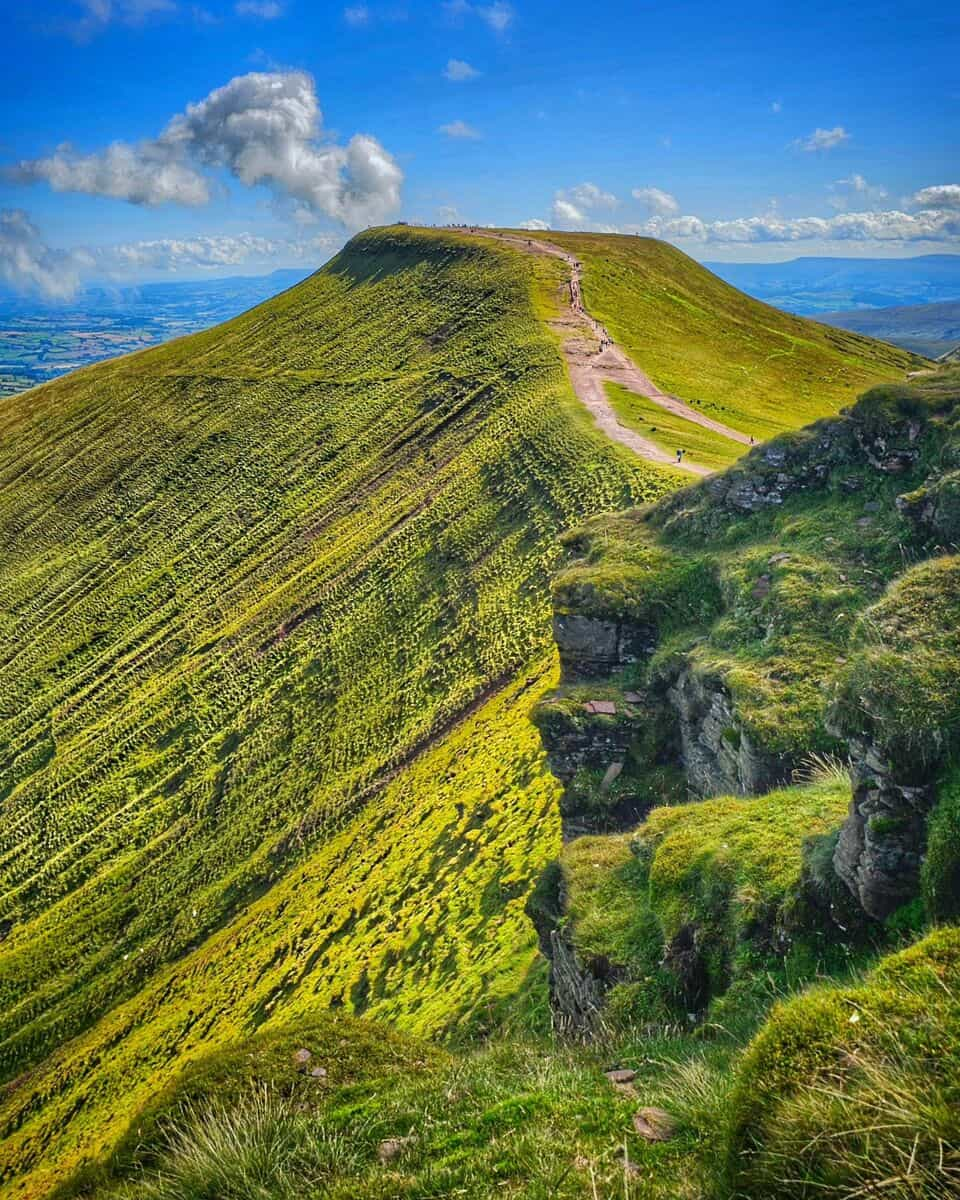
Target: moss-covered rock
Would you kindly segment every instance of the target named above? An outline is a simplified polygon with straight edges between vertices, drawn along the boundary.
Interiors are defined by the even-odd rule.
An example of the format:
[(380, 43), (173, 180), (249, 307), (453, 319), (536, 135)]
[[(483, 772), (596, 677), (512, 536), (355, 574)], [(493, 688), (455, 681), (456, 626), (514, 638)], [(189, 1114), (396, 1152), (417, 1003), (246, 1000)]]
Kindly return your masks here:
[(797, 954), (807, 962), (830, 958), (846, 939), (840, 926), (831, 919), (830, 895), (819, 887), (807, 859), (813, 841), (837, 831), (848, 806), (849, 787), (840, 775), (830, 779), (748, 800), (731, 797), (655, 809), (631, 835), (580, 838), (567, 844), (551, 877), (555, 886), (553, 908), (541, 906), (541, 914), (562, 912), (553, 920), (582, 970), (592, 976), (611, 1020), (656, 1021), (700, 1010), (744, 973), (778, 964)]
[[(878, 603), (865, 610), (857, 629), (858, 646), (836, 681), (831, 704), (831, 724), (850, 741), (855, 785), (850, 814), (838, 843), (835, 867), (871, 915), (884, 918), (916, 896), (927, 835), (927, 817), (936, 799), (936, 777), (942, 765), (960, 746), (960, 557), (950, 556), (924, 562), (905, 573)], [(941, 859), (950, 854), (942, 840), (937, 845)], [(939, 874), (950, 873), (945, 863)]]
[(886, 959), (857, 987), (819, 987), (776, 1007), (743, 1059), (732, 1103), (729, 1167), (731, 1192), (757, 1198), (806, 1200), (815, 1195), (881, 1195), (910, 1200), (958, 1195), (960, 1176), (960, 929), (941, 929), (907, 950)]

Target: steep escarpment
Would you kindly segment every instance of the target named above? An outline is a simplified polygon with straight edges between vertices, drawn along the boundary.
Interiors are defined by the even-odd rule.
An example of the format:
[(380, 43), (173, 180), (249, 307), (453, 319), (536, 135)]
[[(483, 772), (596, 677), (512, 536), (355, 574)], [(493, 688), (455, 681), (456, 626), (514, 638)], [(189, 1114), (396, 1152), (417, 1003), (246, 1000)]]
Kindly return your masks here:
[[(948, 501), (960, 447), (960, 379), (940, 371), (906, 385), (875, 389), (844, 414), (757, 448), (732, 469), (645, 509), (597, 518), (565, 538), (569, 562), (554, 580), (554, 627), (563, 669), (563, 686), (540, 703), (534, 716), (564, 794), (567, 835), (630, 827), (654, 809), (632, 834), (570, 843), (552, 872), (561, 915), (554, 934), (540, 926), (541, 945), (561, 939), (564, 970), (554, 982), (558, 1010), (573, 1019), (561, 979), (593, 978), (593, 1010), (619, 1011), (632, 993), (631, 1014), (702, 1008), (761, 960), (782, 961), (831, 941), (849, 948), (884, 937), (882, 922), (944, 918), (960, 852), (952, 784), (958, 741), (957, 550)], [(620, 904), (583, 902), (582, 864), (617, 846)], [(594, 922), (606, 912), (616, 927), (594, 942)], [(718, 812), (732, 814), (728, 834), (710, 834)], [(741, 845), (755, 821), (771, 842)], [(688, 875), (693, 890), (685, 895), (663, 881)]]

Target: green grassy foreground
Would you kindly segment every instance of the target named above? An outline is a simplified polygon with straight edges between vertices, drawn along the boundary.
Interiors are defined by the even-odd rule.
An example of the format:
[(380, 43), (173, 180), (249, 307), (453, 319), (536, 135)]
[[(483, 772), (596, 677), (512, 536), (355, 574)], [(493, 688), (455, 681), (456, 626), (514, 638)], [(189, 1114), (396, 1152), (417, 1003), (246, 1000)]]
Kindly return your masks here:
[[(559, 561), (561, 532), (596, 513), (655, 500), (677, 482), (602, 440), (572, 395), (554, 337), (543, 323), (558, 305), (561, 266), (456, 234), (394, 229), (365, 233), (308, 282), (218, 329), (83, 371), (17, 397), (0, 407), (0, 1080), (0, 1186), (5, 1196), (42, 1197), (84, 1165), (109, 1155), (135, 1115), (197, 1059), (303, 1022), (325, 1008), (391, 1022), (408, 1033), (464, 1040), (511, 1022), (543, 1026), (546, 981), (524, 905), (536, 877), (559, 848), (558, 794), (528, 712), (555, 679), (548, 583)], [(538, 1051), (523, 1052), (498, 1085), (480, 1058), (476, 1085), (506, 1101), (531, 1089)], [(605, 1155), (623, 1113), (597, 1081), (596, 1174), (613, 1179)], [(582, 1119), (575, 1102), (554, 1118), (553, 1100), (545, 1104), (542, 1141)], [(597, 1070), (558, 1058), (551, 1095)], [(896, 373), (900, 361), (875, 348), (870, 366), (851, 359), (845, 388), (863, 369)], [(481, 1169), (466, 1153), (458, 1170), (482, 1169), (493, 1195), (498, 1149)], [(529, 1179), (528, 1150), (519, 1151), (510, 1178)], [(565, 1188), (590, 1186), (563, 1164)], [(519, 1130), (528, 1109), (509, 1100)]]

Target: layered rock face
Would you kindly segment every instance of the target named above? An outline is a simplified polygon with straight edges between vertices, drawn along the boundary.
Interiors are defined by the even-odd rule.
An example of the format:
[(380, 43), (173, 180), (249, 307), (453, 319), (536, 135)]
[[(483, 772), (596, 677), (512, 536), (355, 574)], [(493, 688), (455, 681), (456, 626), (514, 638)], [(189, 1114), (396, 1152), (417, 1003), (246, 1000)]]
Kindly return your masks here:
[(740, 723), (731, 696), (722, 681), (687, 669), (680, 671), (666, 691), (666, 697), (676, 714), (679, 732), (682, 762), (690, 788), (700, 796), (707, 797), (720, 794), (757, 795), (789, 780), (794, 764), (792, 756), (773, 753), (758, 746)]
[[(883, 920), (919, 897), (938, 782), (960, 749), (960, 421), (960, 376), (939, 399), (905, 388), (875, 389), (848, 412), (754, 450), (730, 470), (663, 499), (653, 508), (600, 518), (565, 539), (576, 557), (557, 580), (554, 625), (564, 684), (535, 713), (552, 771), (565, 787), (562, 809), (566, 837), (635, 827), (652, 807), (711, 797), (767, 797), (796, 778), (809, 779), (811, 755), (848, 761), (853, 794), (846, 820), (822, 832), (814, 871), (795, 899), (808, 925), (830, 938)], [(543, 925), (540, 944), (551, 961), (555, 1007), (569, 1028), (590, 1027), (622, 968), (603, 959), (578, 961), (560, 895), (555, 919)], [(688, 1011), (700, 1008), (708, 941), (694, 922), (667, 936), (659, 962)], [(937, 851), (960, 863), (960, 846)], [(650, 788), (669, 777), (671, 791)]]
[(850, 739), (853, 794), (849, 816), (842, 829), (834, 857), (834, 867), (868, 915), (881, 920), (911, 900), (917, 893), (926, 840), (927, 819), (937, 797), (931, 781), (910, 784), (898, 781), (896, 771), (873, 742)]
[(603, 678), (634, 664), (653, 653), (657, 643), (657, 632), (653, 626), (633, 623), (622, 619), (609, 619), (577, 613), (556, 613), (553, 619), (553, 634), (560, 654), (563, 682)]

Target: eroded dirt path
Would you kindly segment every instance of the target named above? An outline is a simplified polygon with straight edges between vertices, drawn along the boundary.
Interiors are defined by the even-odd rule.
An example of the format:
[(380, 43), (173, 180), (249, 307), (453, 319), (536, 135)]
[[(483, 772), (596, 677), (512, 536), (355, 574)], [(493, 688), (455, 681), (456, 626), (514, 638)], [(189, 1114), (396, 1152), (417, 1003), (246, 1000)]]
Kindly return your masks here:
[(622, 424), (607, 397), (603, 384), (611, 382), (648, 399), (671, 413), (744, 445), (751, 444), (748, 436), (706, 416), (678, 397), (662, 391), (652, 381), (613, 340), (603, 325), (589, 314), (583, 305), (580, 264), (574, 255), (547, 241), (475, 228), (468, 232), (510, 244), (524, 252), (561, 258), (570, 267), (568, 311), (550, 325), (568, 336), (562, 348), (575, 392), (605, 434), (649, 461), (701, 476), (712, 473), (709, 468), (686, 461), (677, 462), (676, 457)]

